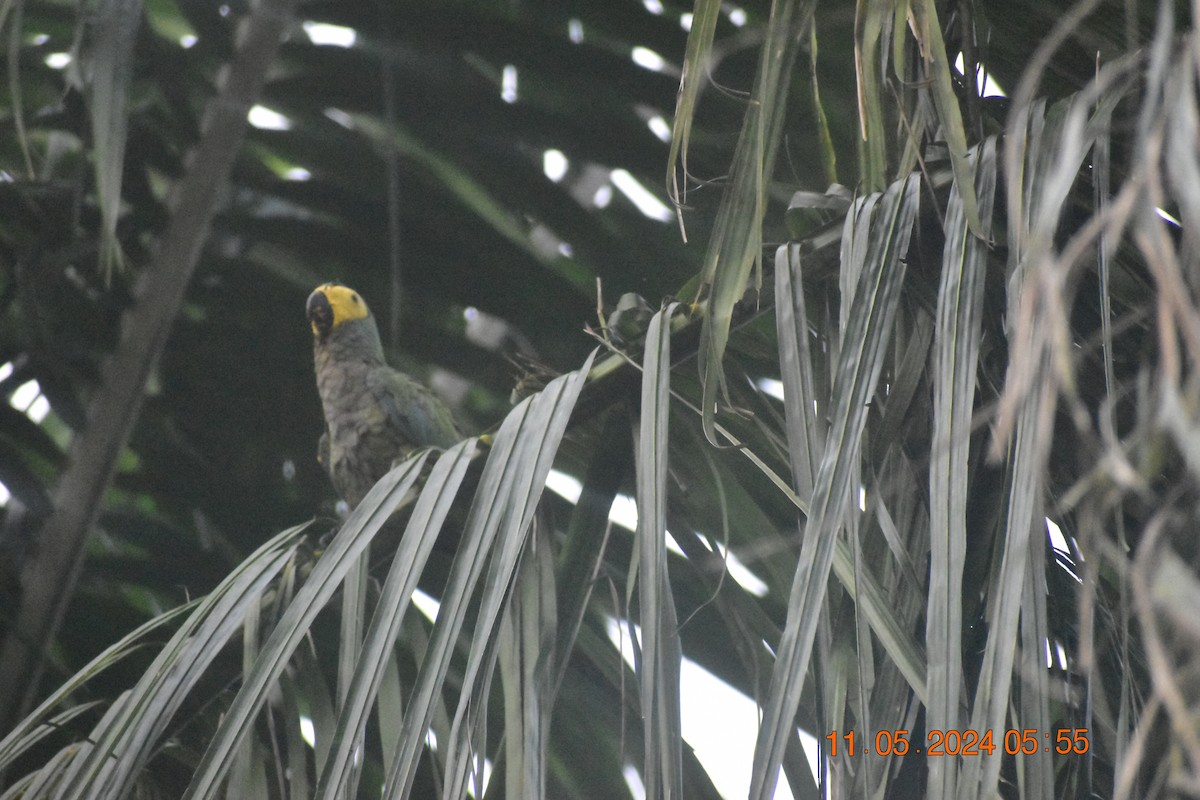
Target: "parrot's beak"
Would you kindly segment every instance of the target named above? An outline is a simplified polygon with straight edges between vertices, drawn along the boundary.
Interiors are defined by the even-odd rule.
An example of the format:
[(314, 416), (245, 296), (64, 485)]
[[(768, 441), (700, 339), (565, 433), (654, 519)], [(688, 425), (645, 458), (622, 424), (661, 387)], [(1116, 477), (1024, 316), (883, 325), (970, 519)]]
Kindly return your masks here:
[(306, 308), (307, 316), (312, 328), (313, 333), (321, 342), (327, 337), (334, 326), (334, 311), (327, 296), (321, 289), (316, 289), (308, 298)]

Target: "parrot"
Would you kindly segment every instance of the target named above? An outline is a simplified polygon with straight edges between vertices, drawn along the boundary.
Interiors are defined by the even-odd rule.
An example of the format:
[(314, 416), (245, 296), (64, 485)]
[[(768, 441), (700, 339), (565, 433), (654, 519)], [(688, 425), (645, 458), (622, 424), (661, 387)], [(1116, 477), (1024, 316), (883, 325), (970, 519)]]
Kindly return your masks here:
[(449, 448), (461, 438), (451, 411), (435, 394), (419, 382), (387, 364), (375, 319), (361, 295), (347, 286), (329, 282), (317, 287), (307, 298), (306, 309), (314, 339), (314, 363), (317, 388), (323, 408), (325, 428), (318, 445), (318, 459), (326, 469), (338, 494), (352, 510), (394, 463), (423, 447)]

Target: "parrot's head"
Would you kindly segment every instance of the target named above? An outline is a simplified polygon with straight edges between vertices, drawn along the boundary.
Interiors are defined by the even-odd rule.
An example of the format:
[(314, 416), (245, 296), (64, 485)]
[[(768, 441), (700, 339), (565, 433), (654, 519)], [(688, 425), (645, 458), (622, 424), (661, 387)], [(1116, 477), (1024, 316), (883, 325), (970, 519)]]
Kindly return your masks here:
[(339, 284), (329, 283), (317, 287), (309, 296), (306, 306), (307, 317), (309, 321), (315, 338), (320, 342), (324, 342), (333, 331), (345, 323), (368, 318), (371, 312), (359, 293), (348, 287)]

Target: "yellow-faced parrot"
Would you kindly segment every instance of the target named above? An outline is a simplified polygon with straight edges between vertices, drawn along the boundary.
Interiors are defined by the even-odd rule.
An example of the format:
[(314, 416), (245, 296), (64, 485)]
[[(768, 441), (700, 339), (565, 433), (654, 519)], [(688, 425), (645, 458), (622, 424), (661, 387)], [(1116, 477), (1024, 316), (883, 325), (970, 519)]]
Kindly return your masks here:
[(375, 483), (394, 463), (422, 446), (449, 447), (461, 438), (449, 409), (428, 388), (387, 365), (376, 323), (361, 295), (348, 287), (327, 283), (314, 290), (307, 300), (307, 315), (314, 337), (314, 357), (317, 386), (323, 407), (326, 426), (319, 444), (318, 456), (339, 494), (353, 509)]

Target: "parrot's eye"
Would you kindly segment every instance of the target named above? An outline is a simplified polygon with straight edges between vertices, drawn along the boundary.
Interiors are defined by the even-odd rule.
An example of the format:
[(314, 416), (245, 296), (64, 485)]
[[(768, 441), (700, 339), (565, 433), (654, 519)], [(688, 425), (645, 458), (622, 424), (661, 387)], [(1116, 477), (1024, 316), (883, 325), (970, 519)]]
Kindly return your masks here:
[(351, 298), (352, 296), (352, 301), (356, 304), (360, 302), (360, 298), (359, 297), (356, 293), (352, 293)]

